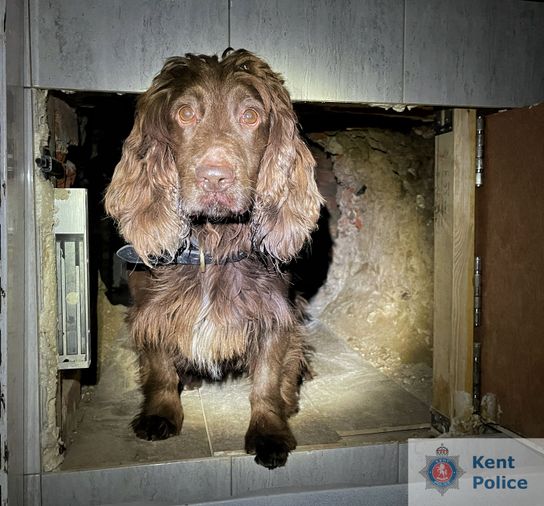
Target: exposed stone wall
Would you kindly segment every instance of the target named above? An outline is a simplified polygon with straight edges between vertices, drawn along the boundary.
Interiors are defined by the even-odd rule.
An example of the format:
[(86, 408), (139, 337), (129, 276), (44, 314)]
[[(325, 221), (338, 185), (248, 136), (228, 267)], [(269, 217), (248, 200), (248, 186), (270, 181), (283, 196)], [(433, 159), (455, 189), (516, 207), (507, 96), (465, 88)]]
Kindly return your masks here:
[[(334, 133), (312, 134), (311, 139), (321, 147), (331, 160), (318, 155), (318, 180), (326, 198), (330, 216), (329, 227), (333, 241), (332, 260), (326, 281), (312, 301), (312, 314), (371, 358), (382, 360), (393, 357), (403, 363), (431, 363), (433, 286), (433, 235), (434, 141), (429, 131), (409, 134), (379, 129), (368, 128)], [(331, 167), (336, 182), (332, 184)]]

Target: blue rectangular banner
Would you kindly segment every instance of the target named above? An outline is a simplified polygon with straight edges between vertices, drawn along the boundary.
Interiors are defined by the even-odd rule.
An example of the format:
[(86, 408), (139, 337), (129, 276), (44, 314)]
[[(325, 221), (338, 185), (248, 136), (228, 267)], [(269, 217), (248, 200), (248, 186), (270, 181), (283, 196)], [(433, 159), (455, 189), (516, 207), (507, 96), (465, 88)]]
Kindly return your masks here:
[(445, 505), (484, 506), (542, 506), (544, 502), (544, 439), (529, 440), (508, 438), (507, 437), (465, 438), (410, 439), (408, 446), (408, 484), (409, 506)]

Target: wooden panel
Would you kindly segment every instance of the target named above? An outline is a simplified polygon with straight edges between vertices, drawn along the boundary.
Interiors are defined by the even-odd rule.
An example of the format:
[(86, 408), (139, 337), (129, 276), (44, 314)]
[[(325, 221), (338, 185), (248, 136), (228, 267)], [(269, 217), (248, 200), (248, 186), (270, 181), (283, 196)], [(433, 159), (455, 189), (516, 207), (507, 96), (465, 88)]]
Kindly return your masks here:
[(449, 415), (451, 411), (450, 386), (450, 364), (452, 305), (451, 274), (453, 234), (452, 216), (453, 202), (453, 193), (451, 189), (453, 166), (453, 132), (436, 136), (435, 147), (435, 213), (434, 236), (434, 297), (435, 301), (433, 327), (433, 398), (432, 407), (444, 415)]
[(192, 52), (213, 54), (224, 50), (228, 45), (228, 5), (226, 1), (208, 0), (95, 0), (91, 2), (84, 0), (31, 0), (31, 13), (32, 84), (37, 87), (66, 89), (139, 92), (147, 88), (167, 57)]
[(482, 394), (494, 394), (498, 402), (498, 422), (508, 429), (529, 437), (544, 437), (544, 345), (544, 198), (544, 103), (534, 108), (514, 110), (488, 116), (486, 121), (484, 186), (478, 192), (478, 251), (483, 258), (482, 303)]
[(470, 417), (472, 410), (472, 362), (473, 328), (472, 302), (473, 296), (474, 231), (475, 137), (475, 112), (471, 110), (455, 110), (453, 119), (454, 131), (436, 137), (435, 188), (434, 297), (435, 303), (433, 357), (433, 408), (450, 419), (453, 423), (461, 424)]
[(231, 45), (236, 48), (244, 47), (261, 55), (277, 70), (283, 73), (293, 98), (297, 100), (307, 100), (349, 102), (377, 102), (400, 103), (402, 98), (403, 3), (396, 0), (231, 0)]
[(526, 1), (466, 0), (406, 0), (406, 17), (404, 103), (414, 103), (465, 106), (518, 107), (532, 104), (544, 99), (544, 36), (544, 3)]

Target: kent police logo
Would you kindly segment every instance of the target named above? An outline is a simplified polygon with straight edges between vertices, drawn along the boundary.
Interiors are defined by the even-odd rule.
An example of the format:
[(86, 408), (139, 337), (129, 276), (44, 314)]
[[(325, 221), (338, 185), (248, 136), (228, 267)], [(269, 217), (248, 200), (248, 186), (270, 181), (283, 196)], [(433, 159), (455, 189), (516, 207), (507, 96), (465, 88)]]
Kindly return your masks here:
[(449, 451), (443, 444), (436, 449), (436, 456), (426, 456), (426, 464), (424, 468), (420, 470), (420, 474), (426, 479), (426, 489), (433, 488), (437, 489), (442, 496), (451, 488), (458, 489), (459, 485), (458, 480), (464, 473), (458, 462), (460, 456), (449, 456)]

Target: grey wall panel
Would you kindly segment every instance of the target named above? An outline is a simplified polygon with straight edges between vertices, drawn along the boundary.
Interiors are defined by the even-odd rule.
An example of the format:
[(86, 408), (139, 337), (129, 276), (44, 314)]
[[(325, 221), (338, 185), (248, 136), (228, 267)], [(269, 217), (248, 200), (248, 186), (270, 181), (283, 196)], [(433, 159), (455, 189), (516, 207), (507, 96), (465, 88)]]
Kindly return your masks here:
[(293, 98), (299, 100), (354, 102), (380, 102), (397, 103), (402, 100), (402, 68), (404, 3), (396, 0), (231, 0), (231, 45), (235, 48), (243, 47), (264, 57), (275, 70), (283, 74)]
[(94, 0), (90, 2), (86, 0), (31, 0), (31, 31), (32, 85), (38, 87), (85, 90), (124, 91), (138, 92), (147, 88), (152, 78), (160, 69), (166, 57), (190, 52), (209, 53), (222, 52), (228, 45), (228, 0)]
[[(24, 321), (26, 299), (24, 282), (26, 273), (25, 256), (25, 167), (24, 153), (23, 60), (24, 4), (17, 0), (0, 1), (0, 15), (3, 22), (0, 27), (0, 221), (0, 385), (1, 392), (0, 413), (0, 432), (2, 436), (0, 446), (0, 479), (2, 504), (23, 505), (24, 441), (23, 427), (24, 419), (24, 356), (25, 346)], [(8, 473), (6, 488), (5, 473)]]
[(406, 0), (406, 21), (404, 103), (499, 107), (528, 105), (544, 100), (544, 3), (516, 0), (457, 0), (453, 2), (449, 0)]
[(25, 133), (24, 143), (25, 200), (24, 239), (25, 244), (24, 253), (25, 277), (24, 332), (25, 338), (24, 390), (24, 475), (35, 475), (41, 472), (40, 419), (40, 398), (39, 337), (38, 268), (38, 255), (37, 232), (35, 214), (35, 159), (33, 146), (34, 136), (33, 96), (34, 90), (26, 88), (24, 92), (24, 119)]

